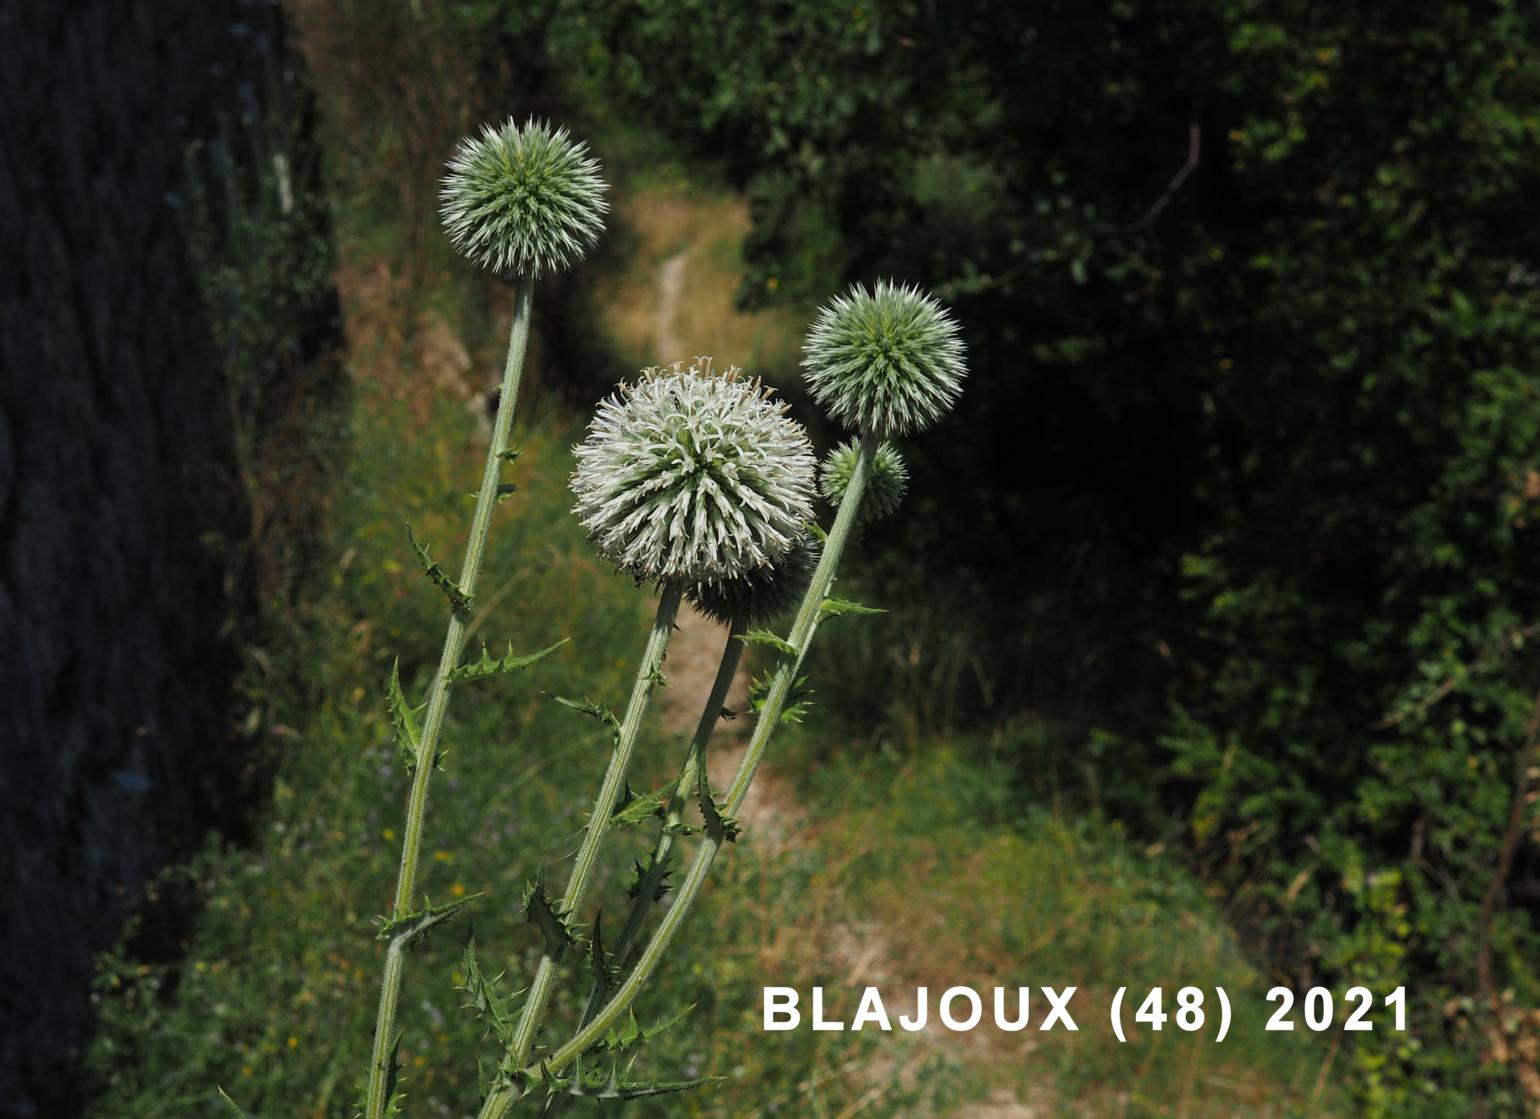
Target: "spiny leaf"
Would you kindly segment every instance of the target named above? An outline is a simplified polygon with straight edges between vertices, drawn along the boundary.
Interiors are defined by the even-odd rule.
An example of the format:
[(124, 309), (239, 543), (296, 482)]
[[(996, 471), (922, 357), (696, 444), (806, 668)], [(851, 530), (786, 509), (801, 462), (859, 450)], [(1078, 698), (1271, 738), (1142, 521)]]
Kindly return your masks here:
[(399, 918), (383, 918), (376, 938), (382, 940), (399, 939), (402, 948), (409, 948), (419, 942), (429, 933), (449, 920), (460, 910), (482, 895), (477, 893), (435, 907), (424, 897), (424, 909), (408, 913)]
[(415, 714), (423, 707), (413, 708), (408, 702), (401, 687), (399, 677), (399, 657), (393, 665), (387, 691), (387, 705), (400, 755), (409, 773), (414, 771), (419, 761), (421, 752), (421, 737)]
[(676, 1025), (692, 1012), (696, 1004), (692, 1003), (648, 1028), (641, 1028), (633, 1011), (627, 1011), (627, 1025), (621, 1030), (611, 1029), (606, 1032), (605, 1038), (594, 1047), (597, 1052), (620, 1052), (637, 1046), (660, 1035)]
[(542, 693), (562, 705), (603, 722), (611, 729), (612, 735), (618, 736), (621, 729), (620, 721), (606, 704), (588, 700), (576, 701), (548, 693)]
[(677, 778), (668, 782), (651, 792), (641, 796), (634, 795), (627, 784), (624, 793), (611, 818), (611, 826), (636, 826), (653, 817), (665, 816), (665, 801), (672, 794), (678, 783)]
[(536, 925), (544, 939), (544, 950), (547, 955), (555, 957), (577, 941), (577, 937), (570, 920), (570, 914), (561, 913), (545, 894), (544, 870), (532, 882), (526, 885), (521, 904), (528, 921)]
[[(802, 676), (795, 679), (789, 690), (779, 718), (779, 723), (785, 725), (801, 723), (812, 703), (811, 698), (813, 692), (808, 686), (808, 676)], [(774, 679), (772, 671), (766, 671), (753, 681), (749, 687), (748, 696), (751, 708), (757, 713), (761, 712)]]
[(793, 645), (768, 630), (756, 629), (742, 634), (740, 640), (746, 643), (768, 646), (788, 655), (797, 656), (797, 650)]
[(505, 656), (498, 659), (491, 658), (484, 644), (479, 661), (453, 668), (447, 676), (450, 681), (456, 682), (477, 680), (522, 669), (534, 664), (543, 659), (567, 643), (571, 639), (566, 638), (531, 655), (515, 655), (510, 641)]
[(467, 935), (466, 945), (462, 957), (462, 969), (466, 980), (458, 989), (467, 994), (469, 1001), (465, 1006), (487, 1022), (490, 1032), (506, 1047), (513, 1043), (513, 1026), (508, 1013), (513, 996), (500, 996), (495, 988), (503, 975), (487, 978), (480, 968), (475, 951), (474, 933), (470, 931)]
[(621, 1072), (618, 1061), (612, 1061), (608, 1070), (600, 1068), (582, 1069), (566, 1076), (557, 1076), (542, 1062), (539, 1080), (529, 1085), (529, 1090), (542, 1085), (548, 1093), (569, 1095), (589, 1098), (629, 1100), (678, 1092), (721, 1082), (722, 1077), (704, 1077), (683, 1081), (631, 1080)]
[[(648, 863), (644, 866), (640, 860), (634, 860), (632, 876), (627, 886), (628, 897), (636, 899), (654, 866), (654, 856), (649, 855)], [(664, 868), (658, 878), (652, 901), (661, 900), (670, 887), (668, 881), (672, 874), (672, 870)]]
[(397, 1088), (402, 1067), (399, 1061), (399, 1048), (404, 1031), (398, 1031), (392, 1044), (385, 1073), (384, 1095), (386, 1102), (386, 1115), (399, 1115), (399, 1100)]
[(406, 527), (410, 545), (431, 582), (440, 588), (457, 611), (467, 611), (471, 604), (471, 597), (465, 593), (455, 581), (450, 578), (440, 565), (431, 560), (425, 547), (419, 543), (409, 523)]
[(700, 777), (698, 796), (706, 834), (719, 844), (723, 842), (735, 842), (741, 831), (738, 820), (723, 813), (712, 793), (706, 774), (703, 769)]
[(588, 954), (588, 962), (601, 1005), (608, 1000), (609, 993), (614, 989), (618, 979), (618, 973), (609, 954), (604, 949), (602, 943), (602, 908), (595, 918), (592, 937)]
[(819, 619), (840, 616), (869, 615), (887, 613), (885, 609), (871, 607), (851, 601), (833, 597), (828, 597), (823, 600), (819, 608)]

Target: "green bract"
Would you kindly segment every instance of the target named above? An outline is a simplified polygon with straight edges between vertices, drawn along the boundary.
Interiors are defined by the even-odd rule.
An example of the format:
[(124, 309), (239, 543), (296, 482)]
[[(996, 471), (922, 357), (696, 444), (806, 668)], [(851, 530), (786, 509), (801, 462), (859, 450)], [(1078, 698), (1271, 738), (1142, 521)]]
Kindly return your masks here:
[[(908, 470), (897, 448), (890, 441), (879, 444), (872, 461), (871, 469), (857, 514), (858, 523), (866, 524), (884, 518), (893, 512), (901, 503), (907, 488)], [(855, 441), (847, 441), (836, 448), (826, 459), (821, 470), (820, 487), (822, 494), (832, 507), (839, 508), (846, 492), (859, 450)]]
[(784, 414), (788, 408), (756, 380), (738, 380), (736, 368), (714, 376), (709, 357), (649, 371), (600, 404), (585, 440), (574, 449), (578, 464), (571, 480), (576, 513), (601, 553), (619, 568), (647, 581), (717, 582), (734, 580), (778, 562), (788, 553), (812, 517), (815, 461), (805, 430)]
[(798, 604), (812, 579), (820, 553), (819, 541), (810, 533), (805, 533), (776, 566), (745, 574), (736, 580), (701, 582), (688, 589), (687, 598), (705, 615), (722, 624), (747, 629), (766, 625), (788, 612)]
[(603, 228), (606, 186), (597, 161), (587, 154), (587, 147), (562, 129), (531, 119), (521, 127), (511, 119), (500, 126), (487, 125), (480, 136), (463, 139), (451, 161), (441, 192), (442, 219), (455, 247), (476, 262), (501, 274), (533, 278), (570, 266), (588, 251)]
[(871, 292), (856, 284), (846, 294), (835, 298), (819, 314), (806, 336), (802, 366), (814, 399), (847, 427), (884, 438), (927, 427), (952, 406), (966, 374), (965, 355), (956, 324), (937, 301), (916, 288), (880, 281)]

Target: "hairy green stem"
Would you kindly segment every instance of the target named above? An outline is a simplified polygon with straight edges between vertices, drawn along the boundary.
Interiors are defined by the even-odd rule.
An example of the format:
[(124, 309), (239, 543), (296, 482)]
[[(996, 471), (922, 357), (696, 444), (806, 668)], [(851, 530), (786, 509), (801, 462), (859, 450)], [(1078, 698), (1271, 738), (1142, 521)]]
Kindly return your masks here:
[[(666, 874), (675, 835), (683, 821), (685, 810), (698, 784), (705, 761), (705, 751), (714, 730), (721, 718), (743, 651), (740, 635), (745, 627), (736, 618), (730, 626), (716, 676), (673, 790), (658, 837), (638, 881), (626, 921), (611, 953), (612, 966), (618, 970), (623, 968), (640, 934)], [(579, 1025), (586, 1025), (601, 1008), (606, 989), (596, 981), (591, 988)], [(552, 1100), (542, 1114), (544, 1119), (560, 1114), (573, 1097), (563, 1096)]]
[[(773, 677), (748, 747), (727, 794), (725, 810), (729, 816), (738, 812), (774, 730), (820, 620), (821, 608), (836, 573), (840, 557), (850, 538), (878, 442), (874, 436), (862, 436), (858, 455), (835, 521), (824, 544), (817, 568), (797, 613), (788, 640), (797, 652), (782, 660)], [(629, 1007), (658, 966), (701, 891), (721, 844), (708, 833), (703, 838), (673, 901), (633, 969), (600, 1012), (570, 1040), (539, 1065), (523, 1069), (526, 1077), (540, 1078), (542, 1067), (556, 1074), (594, 1045)], [(480, 1119), (501, 1119), (512, 1100), (511, 1092), (504, 1091), (498, 1107), (490, 1106), (499, 1093), (492, 1093)]]
[[(683, 591), (680, 583), (665, 584), (621, 726), (616, 734), (613, 752), (584, 835), (560, 909), (564, 916), (578, 912), (584, 903), (617, 802), (620, 798), (651, 692), (661, 678), (661, 670)], [(520, 1014), (508, 1052), (507, 1067), (518, 1068), (529, 1055), (555, 980), (563, 952), (560, 947), (543, 953)]]
[[(623, 968), (639, 935), (665, 876), (675, 834), (682, 823), (686, 806), (692, 803), (705, 763), (705, 751), (714, 730), (720, 719), (742, 655), (741, 625), (735, 623), (730, 629), (713, 685), (706, 702), (669, 802), (664, 822), (641, 879), (630, 911), (613, 950), (613, 963), (616, 968)], [(581, 1022), (585, 1025), (599, 1009), (603, 992), (596, 984), (590, 995)]]
[[(406, 814), (401, 859), (391, 918), (400, 921), (412, 910), (429, 786), (448, 703), (450, 673), (458, 666), (465, 641), (466, 609), (452, 606), (438, 669), (431, 682)], [(532, 280), (520, 278), (494, 426), (458, 585), (466, 600), (474, 594), (480, 571), (518, 396), (530, 325)], [(388, 1106), (386, 1087), (390, 1079), (395, 1041), (395, 1022), (401, 985), (403, 932), (398, 932), (388, 951), (374, 1036), (366, 1099), (366, 1119), (382, 1119)]]

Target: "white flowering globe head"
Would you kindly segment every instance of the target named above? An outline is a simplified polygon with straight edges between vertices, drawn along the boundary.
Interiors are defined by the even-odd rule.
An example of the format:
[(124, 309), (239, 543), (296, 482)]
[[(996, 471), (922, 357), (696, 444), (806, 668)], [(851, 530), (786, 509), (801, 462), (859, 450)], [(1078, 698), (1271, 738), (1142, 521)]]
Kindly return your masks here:
[[(901, 454), (891, 442), (884, 441), (879, 444), (869, 467), (857, 515), (857, 523), (863, 525), (885, 518), (900, 506), (907, 489), (908, 471)], [(837, 509), (841, 506), (855, 466), (859, 450), (857, 443), (852, 440), (841, 444), (826, 458), (821, 471), (820, 486), (822, 494), (832, 507)]]
[(574, 511), (602, 555), (619, 568), (643, 580), (689, 584), (732, 581), (778, 563), (800, 538), (813, 515), (815, 460), (805, 429), (786, 415), (787, 406), (754, 380), (739, 379), (736, 368), (713, 375), (709, 357), (644, 371), (641, 378), (601, 403), (582, 443), (573, 448), (578, 463), (570, 484), (577, 499)]
[(687, 597), (705, 616), (724, 625), (736, 624), (747, 630), (769, 624), (798, 605), (812, 580), (821, 554), (821, 544), (811, 532), (805, 532), (775, 565), (750, 572), (734, 580), (701, 582), (690, 587)]
[(897, 436), (929, 426), (953, 406), (966, 374), (965, 351), (955, 322), (937, 300), (915, 288), (882, 281), (870, 291), (858, 284), (821, 309), (804, 342), (803, 370), (813, 398), (847, 428), (882, 437)]
[(500, 274), (534, 279), (569, 266), (584, 257), (602, 231), (608, 207), (599, 165), (583, 143), (572, 138), (565, 130), (531, 118), (521, 127), (512, 118), (500, 125), (487, 125), (479, 136), (463, 139), (449, 164), (440, 195), (442, 220), (455, 246), (467, 257)]

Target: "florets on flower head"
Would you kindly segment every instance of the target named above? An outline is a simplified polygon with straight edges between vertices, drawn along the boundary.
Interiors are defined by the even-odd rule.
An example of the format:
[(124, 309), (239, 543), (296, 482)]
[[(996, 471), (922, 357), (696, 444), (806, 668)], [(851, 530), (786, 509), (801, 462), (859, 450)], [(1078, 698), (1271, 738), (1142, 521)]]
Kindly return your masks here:
[(927, 426), (952, 407), (966, 375), (965, 354), (956, 323), (938, 301), (915, 288), (881, 281), (870, 292), (859, 284), (826, 305), (812, 325), (805, 341), (802, 367), (814, 399), (847, 427), (877, 436), (895, 436)]
[(709, 357), (645, 372), (635, 384), (624, 386), (600, 405), (583, 442), (573, 449), (578, 463), (570, 483), (577, 500), (574, 510), (602, 555), (621, 569), (646, 581), (729, 582), (779, 562), (791, 549), (812, 518), (815, 462), (806, 431), (785, 414), (788, 407), (757, 381), (739, 379), (735, 367), (723, 375), (713, 375)]
[[(857, 515), (857, 524), (868, 524), (891, 514), (901, 503), (907, 488), (908, 472), (902, 457), (891, 441), (879, 444), (869, 468)], [(841, 505), (857, 460), (858, 444), (852, 440), (842, 444), (829, 454), (821, 469), (820, 488), (824, 497), (836, 510)]]
[(511, 118), (500, 126), (486, 125), (480, 136), (463, 139), (450, 162), (441, 190), (441, 213), (446, 228), (457, 249), (478, 263), (501, 274), (533, 278), (574, 264), (592, 247), (603, 227), (606, 187), (597, 161), (588, 154), (587, 145), (570, 137), (566, 130), (532, 118), (520, 127)]
[(799, 604), (815, 572), (821, 552), (821, 543), (808, 531), (799, 538), (777, 564), (748, 573), (734, 580), (701, 582), (690, 588), (687, 597), (705, 616), (730, 627), (735, 622), (746, 630), (766, 625), (788, 612)]

